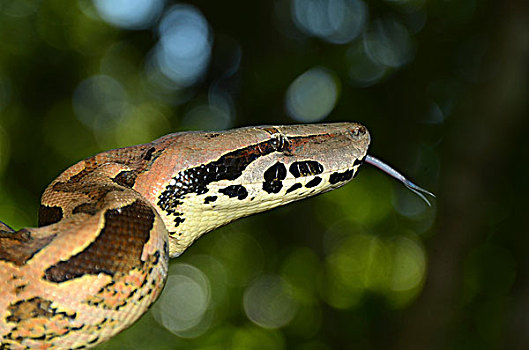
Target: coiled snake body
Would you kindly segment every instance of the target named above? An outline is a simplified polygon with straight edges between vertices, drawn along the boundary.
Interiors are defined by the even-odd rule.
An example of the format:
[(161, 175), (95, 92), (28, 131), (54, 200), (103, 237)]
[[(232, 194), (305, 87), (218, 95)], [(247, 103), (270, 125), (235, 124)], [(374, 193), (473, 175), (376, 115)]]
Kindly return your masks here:
[(250, 127), (221, 132), (187, 132), (168, 135), (150, 143), (104, 152), (79, 162), (65, 171), (47, 187), (42, 197), (39, 213), (39, 228), (24, 228), (16, 232), (0, 221), (0, 349), (67, 348), (86, 348), (102, 342), (134, 323), (158, 297), (165, 283), (169, 258), (179, 256), (201, 235), (236, 219), (339, 187), (351, 180), (366, 157), (370, 139), (367, 128), (355, 123)]

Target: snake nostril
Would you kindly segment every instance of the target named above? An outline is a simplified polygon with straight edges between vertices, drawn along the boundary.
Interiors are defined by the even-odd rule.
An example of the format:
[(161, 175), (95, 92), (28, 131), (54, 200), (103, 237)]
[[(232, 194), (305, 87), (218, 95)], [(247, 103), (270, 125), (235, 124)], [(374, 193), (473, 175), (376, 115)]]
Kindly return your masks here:
[(364, 135), (366, 132), (366, 128), (363, 126), (359, 126), (357, 129), (358, 133), (362, 135)]
[(360, 125), (361, 126), (356, 126), (350, 130), (350, 134), (354, 137), (352, 138), (358, 138), (361, 136), (365, 135), (366, 131), (366, 129), (365, 127)]

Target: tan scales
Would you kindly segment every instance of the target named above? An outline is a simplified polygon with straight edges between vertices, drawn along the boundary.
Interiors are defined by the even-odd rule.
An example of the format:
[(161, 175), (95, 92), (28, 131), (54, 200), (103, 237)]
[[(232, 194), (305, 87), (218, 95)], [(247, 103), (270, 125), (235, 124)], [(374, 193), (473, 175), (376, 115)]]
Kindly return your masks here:
[(14, 231), (0, 221), (0, 333), (2, 349), (40, 349), (89, 347), (103, 342), (134, 323), (150, 306), (162, 291), (167, 276), (168, 260), (181, 254), (203, 234), (237, 219), (340, 187), (352, 179), (363, 162), (368, 162), (391, 174), (424, 198), (423, 193), (429, 194), (377, 159), (367, 155), (370, 137), (366, 127), (355, 123), (249, 127), (220, 132), (185, 132), (168, 135), (150, 143), (104, 152), (79, 162), (65, 171), (47, 187), (42, 197), (39, 215), (39, 228), (30, 228)]

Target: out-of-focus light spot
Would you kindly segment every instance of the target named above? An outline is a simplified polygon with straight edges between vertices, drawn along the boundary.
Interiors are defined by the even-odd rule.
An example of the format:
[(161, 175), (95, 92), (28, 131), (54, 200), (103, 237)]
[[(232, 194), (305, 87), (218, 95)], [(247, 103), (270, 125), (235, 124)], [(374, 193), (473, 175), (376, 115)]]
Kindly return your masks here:
[(414, 47), (407, 29), (400, 23), (393, 19), (379, 20), (374, 21), (372, 28), (364, 34), (364, 41), (365, 50), (370, 59), (377, 63), (388, 67), (397, 68), (402, 66), (412, 60), (414, 53)]
[(177, 106), (189, 101), (194, 96), (194, 92), (187, 89), (182, 89), (182, 86), (177, 84), (163, 73), (160, 69), (157, 62), (156, 63), (154, 52), (151, 52), (150, 56), (148, 57), (144, 68), (146, 79), (142, 83), (142, 90), (146, 95), (167, 105)]
[(393, 243), (393, 259), (390, 286), (392, 290), (400, 292), (409, 290), (418, 287), (422, 282), (424, 280), (426, 268), (426, 256), (424, 250), (417, 242), (407, 238), (399, 237)]
[(242, 58), (242, 48), (239, 42), (235, 38), (228, 36), (215, 33), (215, 51), (211, 65), (211, 70), (215, 73), (212, 75), (220, 77), (216, 81), (211, 84), (211, 90), (220, 90), (226, 81), (226, 79), (234, 75), (239, 69)]
[(326, 255), (330, 255), (331, 254), (348, 240), (354, 235), (367, 235), (366, 229), (364, 225), (358, 222), (354, 219), (345, 219), (341, 218), (343, 219), (333, 221), (334, 223), (327, 225), (328, 229), (323, 237), (323, 248)]
[(231, 118), (229, 114), (222, 110), (213, 106), (203, 105), (194, 108), (185, 115), (182, 120), (182, 125), (185, 129), (200, 130), (223, 130), (229, 127), (231, 123)]
[(115, 139), (118, 145), (130, 145), (149, 142), (165, 134), (171, 127), (170, 123), (163, 112), (163, 107), (153, 103), (144, 103), (130, 108), (130, 112), (123, 118), (123, 122), (117, 123), (115, 130)]
[(324, 196), (323, 200), (316, 211), (319, 220), (326, 225), (332, 225), (338, 220), (344, 220), (348, 219), (363, 224), (370, 225), (379, 222), (393, 210), (388, 194), (391, 189), (391, 182), (382, 174), (377, 170), (364, 167), (360, 176), (356, 177), (354, 186), (347, 186), (342, 190), (334, 192), (332, 196)]
[(125, 115), (129, 107), (127, 95), (121, 84), (116, 80), (109, 76), (105, 75), (96, 75), (81, 82), (74, 92), (73, 99), (73, 105), (76, 116), (82, 123), (96, 131), (113, 129), (122, 116)]
[(367, 56), (363, 45), (355, 45), (347, 51), (347, 56), (350, 66), (348, 71), (350, 79), (354, 86), (365, 87), (369, 87), (379, 82), (385, 75), (388, 69), (387, 67), (372, 60)]
[(195, 83), (204, 73), (208, 65), (210, 57), (212, 41), (208, 24), (205, 18), (195, 7), (187, 5), (176, 5), (164, 16), (159, 25), (160, 40), (154, 50), (153, 58), (161, 72), (178, 85), (182, 87), (186, 87)]
[[(288, 328), (289, 333), (298, 335), (300, 338), (309, 339), (313, 339), (319, 335), (322, 329), (323, 321), (323, 315), (322, 304), (320, 300), (315, 300), (308, 303), (300, 303), (300, 305), (293, 320), (289, 323)], [(312, 349), (306, 346), (296, 347), (298, 349)], [(322, 275), (316, 275), (312, 278), (317, 279)]]
[(426, 119), (426, 121), (432, 124), (441, 124), (445, 121), (446, 117), (443, 111), (439, 105), (436, 103), (434, 101), (431, 105), (430, 110)]
[(209, 104), (224, 111), (228, 114), (233, 118), (235, 109), (233, 101), (231, 96), (225, 91), (218, 87), (212, 87), (209, 92), (208, 97)]
[(227, 94), (213, 93), (209, 95), (209, 104), (201, 105), (192, 109), (183, 116), (182, 125), (185, 129), (200, 130), (225, 130), (232, 126), (233, 116), (233, 109), (231, 99)]
[(428, 95), (432, 101), (429, 111), (425, 115), (424, 122), (432, 124), (441, 124), (453, 113), (454, 109), (462, 95), (463, 89), (462, 83), (458, 80), (454, 79), (438, 79), (440, 80), (435, 80), (428, 84), (427, 91)]
[(336, 308), (349, 308), (357, 305), (361, 297), (366, 290), (378, 290), (383, 281), (385, 273), (385, 266), (388, 259), (388, 253), (382, 243), (375, 237), (357, 234), (349, 237), (343, 241), (341, 245), (336, 247), (334, 251), (327, 257), (326, 264), (326, 281), (324, 289), (324, 298), (331, 305)]
[(129, 29), (144, 29), (149, 27), (159, 16), (163, 8), (164, 0), (114, 0), (110, 1), (106, 0), (93, 0), (96, 8), (99, 14), (106, 22), (119, 27)]
[(287, 258), (283, 264), (281, 271), (281, 275), (292, 287), (293, 297), (300, 302), (309, 303), (314, 302), (316, 298), (317, 283), (314, 276), (317, 276), (320, 270), (320, 262), (315, 252), (307, 248), (300, 248), (293, 251)]
[(36, 10), (40, 4), (40, 1), (30, 0), (18, 0), (16, 1), (4, 1), (0, 3), (0, 12), (1, 12), (9, 16), (16, 17), (24, 17), (33, 14)]
[(210, 286), (207, 277), (198, 269), (191, 265), (179, 263), (171, 266), (169, 275), (166, 286), (160, 298), (153, 308), (153, 314), (156, 320), (168, 330), (180, 336), (186, 336), (186, 332), (199, 325), (205, 314), (209, 306), (210, 300)]
[(392, 199), (393, 205), (400, 214), (409, 217), (416, 217), (422, 213), (429, 208), (425, 201), (414, 193), (406, 188), (402, 188), (399, 186), (394, 188)]
[(287, 91), (286, 98), (286, 108), (290, 116), (295, 120), (306, 123), (315, 122), (322, 120), (331, 112), (335, 105), (338, 97), (339, 87), (337, 78), (328, 70), (320, 67), (316, 67), (304, 73), (294, 80)]
[(269, 275), (263, 276), (254, 281), (245, 291), (243, 302), (245, 313), (250, 320), (260, 326), (266, 328), (279, 328), (288, 324), (296, 314), (297, 304), (292, 297), (289, 287), (285, 281), (278, 276)]
[(342, 277), (345, 277), (351, 273), (347, 271), (347, 261), (352, 261), (354, 266), (353, 268), (360, 277), (357, 282), (350, 283), (354, 290), (357, 286), (358, 281), (363, 288), (374, 290), (379, 290), (385, 287), (390, 256), (386, 244), (381, 240), (375, 237), (366, 236), (356, 242), (365, 249), (360, 249), (358, 246), (352, 247), (348, 250), (338, 251), (344, 255), (340, 256), (345, 260), (339, 266), (340, 271), (343, 273)]
[(349, 308), (357, 306), (365, 292), (375, 292), (384, 296), (396, 307), (403, 307), (417, 296), (425, 276), (426, 266), (426, 256), (423, 248), (416, 242), (407, 238), (401, 237), (389, 240), (363, 234), (355, 234), (348, 237), (343, 238), (341, 244), (336, 246), (327, 256), (325, 273), (324, 278), (325, 282), (322, 289), (324, 299), (332, 306), (336, 308)]
[(187, 261), (194, 266), (200, 269), (208, 278), (211, 288), (211, 299), (210, 306), (215, 309), (229, 304), (226, 299), (229, 295), (227, 285), (227, 275), (226, 267), (217, 259), (213, 255), (205, 254), (196, 254), (189, 256)]
[(367, 17), (367, 10), (366, 6), (362, 0), (292, 0), (292, 16), (295, 23), (300, 30), (310, 35), (318, 37), (333, 43), (340, 44), (346, 43), (356, 38), (363, 28)]
[(427, 90), (428, 95), (432, 100), (429, 111), (425, 115), (424, 121), (431, 124), (441, 124), (451, 115), (462, 93), (463, 88), (460, 82), (455, 79), (441, 79), (433, 81), (428, 85)]
[(98, 12), (93, 1), (94, 0), (78, 0), (77, 2), (79, 8), (84, 15), (89, 18), (93, 20), (100, 21), (101, 17)]

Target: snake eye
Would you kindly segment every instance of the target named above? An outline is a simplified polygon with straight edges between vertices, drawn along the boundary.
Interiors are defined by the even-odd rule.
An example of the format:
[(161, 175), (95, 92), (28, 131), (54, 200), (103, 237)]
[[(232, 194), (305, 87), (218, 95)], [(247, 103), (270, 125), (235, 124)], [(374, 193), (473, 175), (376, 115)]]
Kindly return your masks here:
[(287, 138), (283, 135), (278, 133), (277, 134), (273, 134), (270, 141), (270, 144), (273, 149), (278, 152), (283, 152), (287, 150), (288, 150), (289, 142)]

